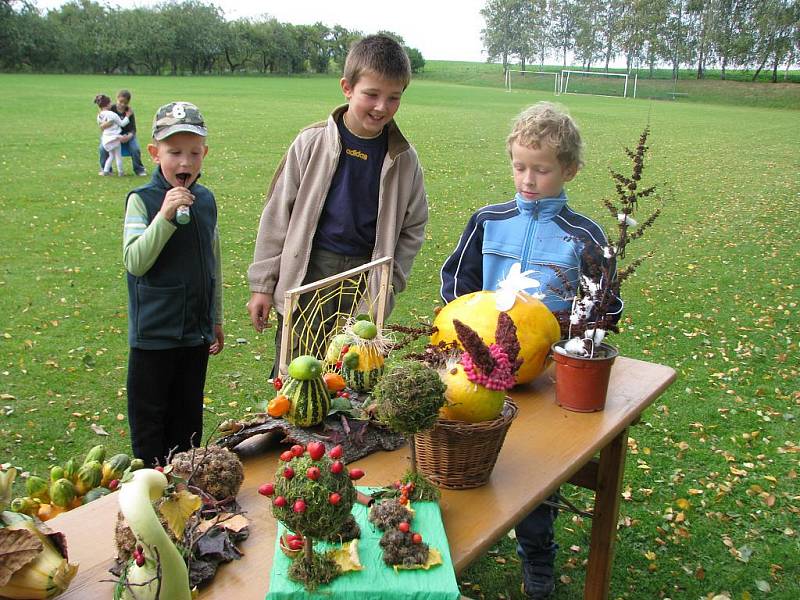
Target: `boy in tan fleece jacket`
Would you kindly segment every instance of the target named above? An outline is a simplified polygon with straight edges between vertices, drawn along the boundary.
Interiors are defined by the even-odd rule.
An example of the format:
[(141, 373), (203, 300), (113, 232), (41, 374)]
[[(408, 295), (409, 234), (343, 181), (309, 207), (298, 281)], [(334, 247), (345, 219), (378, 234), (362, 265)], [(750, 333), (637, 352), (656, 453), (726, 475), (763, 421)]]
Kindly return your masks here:
[(272, 180), (259, 226), (253, 261), (248, 270), (251, 297), (247, 307), (254, 328), (260, 333), (265, 327), (272, 307), (276, 308), (278, 329), (273, 377), (278, 371), (282, 302), (275, 306), (275, 298), (282, 299), (286, 290), (342, 272), (384, 256), (393, 256), (392, 286), (388, 306), (393, 307), (392, 295), (405, 289), (413, 261), (423, 242), (428, 210), (422, 172), (415, 150), (402, 135), (393, 119), (411, 77), (410, 62), (403, 48), (393, 39), (384, 35), (367, 36), (355, 43), (348, 54), (340, 84), (348, 104), (335, 109), (325, 122), (314, 124), (301, 131), (289, 148)]

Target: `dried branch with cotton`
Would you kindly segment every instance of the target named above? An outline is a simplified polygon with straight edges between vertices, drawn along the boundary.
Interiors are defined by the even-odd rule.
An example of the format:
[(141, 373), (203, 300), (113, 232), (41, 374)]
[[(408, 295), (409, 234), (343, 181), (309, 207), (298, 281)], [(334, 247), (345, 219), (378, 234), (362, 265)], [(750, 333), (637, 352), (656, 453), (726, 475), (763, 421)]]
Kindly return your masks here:
[(556, 351), (579, 356), (594, 357), (608, 331), (618, 332), (616, 324), (621, 314), (620, 286), (651, 253), (635, 258), (620, 269), (618, 263), (625, 258), (628, 244), (641, 238), (660, 215), (662, 209), (656, 208), (641, 224), (633, 217), (643, 200), (655, 201), (660, 199), (656, 192), (657, 186), (641, 187), (645, 155), (648, 149), (646, 143), (650, 132), (649, 125), (642, 132), (635, 150), (625, 147), (625, 152), (633, 164), (630, 176), (611, 170), (611, 176), (615, 183), (616, 200), (603, 199), (603, 204), (617, 221), (616, 238), (610, 238), (608, 245), (602, 247), (590, 240), (585, 243), (581, 257), (581, 273), (569, 316), (568, 341), (563, 347), (556, 347)]

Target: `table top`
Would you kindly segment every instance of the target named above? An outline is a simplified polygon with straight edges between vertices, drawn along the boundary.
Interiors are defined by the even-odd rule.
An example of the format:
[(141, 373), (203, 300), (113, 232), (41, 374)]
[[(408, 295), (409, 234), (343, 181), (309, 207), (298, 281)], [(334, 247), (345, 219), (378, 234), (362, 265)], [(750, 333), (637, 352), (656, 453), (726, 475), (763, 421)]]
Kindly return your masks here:
[[(555, 404), (552, 367), (533, 382), (516, 388), (510, 394), (520, 409), (509, 430), (488, 484), (472, 490), (442, 490), (440, 505), (456, 572), (460, 572), (482, 555), (524, 516), (568, 479), (637, 418), (675, 379), (675, 371), (669, 367), (619, 356), (613, 367), (605, 410), (594, 413), (577, 413), (564, 410)], [(245, 481), (237, 498), (250, 522), (250, 537), (239, 546), (245, 554), (241, 559), (222, 566), (212, 584), (200, 590), (200, 598), (236, 598), (242, 600), (262, 600), (266, 597), (276, 529), (268, 501), (256, 493), (260, 483), (273, 480), (281, 448), (265, 435), (241, 443), (237, 450), (244, 464)], [(62, 514), (47, 523), (50, 527), (67, 535), (70, 562), (80, 564), (78, 574), (62, 599), (112, 598), (113, 584), (108, 569), (115, 555), (114, 531), (117, 509), (116, 494), (111, 494), (87, 505)], [(367, 472), (360, 485), (384, 485), (399, 478), (409, 466), (408, 447), (391, 452), (379, 452), (352, 463)]]

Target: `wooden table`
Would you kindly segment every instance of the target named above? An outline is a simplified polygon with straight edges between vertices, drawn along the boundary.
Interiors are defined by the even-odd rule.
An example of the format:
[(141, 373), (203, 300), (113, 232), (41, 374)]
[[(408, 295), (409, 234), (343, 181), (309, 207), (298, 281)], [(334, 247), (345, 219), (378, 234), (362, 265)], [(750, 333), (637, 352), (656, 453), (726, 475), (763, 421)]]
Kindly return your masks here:
[[(675, 380), (673, 368), (621, 357), (613, 367), (605, 411), (589, 414), (568, 412), (555, 404), (551, 369), (531, 384), (514, 389), (512, 395), (520, 410), (509, 431), (488, 485), (473, 490), (443, 491), (440, 503), (456, 573), (461, 572), (505, 535), (524, 516), (567, 480), (596, 491), (594, 515), (584, 597), (588, 599), (606, 599), (608, 591), (629, 425)], [(260, 484), (274, 479), (280, 449), (262, 439), (247, 441), (238, 448), (245, 467), (245, 481), (238, 498), (250, 521), (251, 537), (240, 546), (246, 556), (223, 566), (212, 584), (201, 591), (200, 598), (263, 600), (267, 594), (276, 528), (267, 500), (256, 493)], [(115, 554), (113, 538), (117, 507), (116, 493), (48, 521), (49, 526), (67, 534), (71, 562), (80, 563), (79, 573), (62, 599), (85, 600), (112, 598), (113, 584), (99, 581), (112, 578), (107, 571)], [(390, 453), (380, 452), (353, 463), (366, 471), (367, 476), (358, 483), (366, 485), (383, 485), (398, 478), (408, 466), (407, 447)]]

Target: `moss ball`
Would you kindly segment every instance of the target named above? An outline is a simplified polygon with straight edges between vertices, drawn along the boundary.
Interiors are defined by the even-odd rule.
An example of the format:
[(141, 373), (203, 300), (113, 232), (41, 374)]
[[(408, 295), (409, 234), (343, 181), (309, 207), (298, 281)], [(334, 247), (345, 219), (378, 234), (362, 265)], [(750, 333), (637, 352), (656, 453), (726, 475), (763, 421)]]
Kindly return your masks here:
[(399, 523), (403, 521), (412, 522), (413, 514), (396, 499), (385, 500), (373, 506), (369, 513), (368, 520), (381, 530), (386, 530), (396, 528)]
[(395, 528), (390, 530), (386, 531), (379, 542), (379, 544), (383, 551), (383, 560), (388, 566), (399, 565), (407, 567), (424, 564), (428, 559), (429, 551), (429, 547), (426, 543), (422, 542), (415, 544), (412, 540), (414, 535), (410, 532), (403, 532)]
[(393, 430), (407, 435), (430, 429), (437, 419), (441, 408), (445, 403), (445, 392), (446, 388), (437, 371), (419, 362), (413, 361), (405, 361), (392, 366), (379, 381), (372, 392), (377, 404), (377, 415), (380, 420)]
[[(350, 479), (346, 468), (337, 473), (331, 471), (332, 460), (326, 455), (315, 461), (306, 453), (287, 462), (281, 461), (275, 475), (273, 502), (272, 507), (273, 516), (284, 524), (290, 530), (315, 539), (323, 539), (339, 533), (349, 514), (356, 497), (355, 487)], [(287, 501), (284, 507), (275, 506), (276, 497), (282, 497)], [(296, 507), (298, 501), (304, 502), (304, 510), (297, 512)], [(337, 504), (331, 503), (331, 496), (334, 492), (339, 496)], [(316, 479), (309, 477), (309, 469), (318, 468), (318, 474), (313, 470)], [(284, 475), (287, 468), (293, 470), (293, 476), (288, 478)]]
[(196, 486), (217, 500), (222, 500), (236, 497), (244, 479), (244, 472), (242, 464), (237, 455), (226, 448), (213, 445), (206, 448), (197, 448), (176, 454), (171, 461), (175, 475), (187, 479), (191, 476), (190, 484)]

